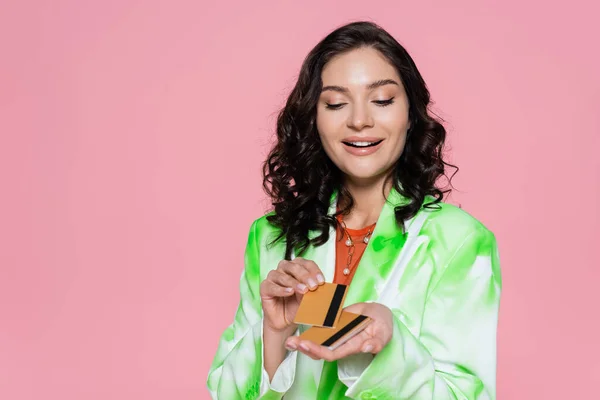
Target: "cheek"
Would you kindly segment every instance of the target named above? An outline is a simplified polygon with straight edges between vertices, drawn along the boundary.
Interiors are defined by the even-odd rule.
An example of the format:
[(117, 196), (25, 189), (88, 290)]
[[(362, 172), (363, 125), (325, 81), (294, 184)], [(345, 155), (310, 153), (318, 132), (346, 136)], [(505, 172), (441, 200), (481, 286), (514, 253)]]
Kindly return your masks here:
[(403, 110), (398, 109), (394, 109), (387, 112), (383, 112), (378, 115), (377, 122), (385, 126), (389, 129), (393, 129), (395, 133), (396, 132), (400, 132), (404, 133), (408, 126), (408, 117), (407, 113)]
[(391, 136), (391, 141), (393, 145), (393, 152), (402, 152), (405, 146), (406, 142), (406, 131), (402, 128), (397, 128), (394, 135)]
[(398, 145), (404, 145), (408, 128), (408, 120), (405, 118), (400, 118), (396, 115), (385, 115), (378, 119), (379, 126), (386, 131), (391, 141), (392, 141)]
[(404, 150), (406, 143), (406, 136), (404, 135), (398, 138), (396, 145), (396, 152), (397, 157), (400, 157), (404, 151)]
[(329, 142), (335, 140), (336, 135), (335, 122), (330, 118), (321, 116), (321, 117), (317, 116), (316, 123), (317, 130), (322, 141), (324, 146), (329, 147)]

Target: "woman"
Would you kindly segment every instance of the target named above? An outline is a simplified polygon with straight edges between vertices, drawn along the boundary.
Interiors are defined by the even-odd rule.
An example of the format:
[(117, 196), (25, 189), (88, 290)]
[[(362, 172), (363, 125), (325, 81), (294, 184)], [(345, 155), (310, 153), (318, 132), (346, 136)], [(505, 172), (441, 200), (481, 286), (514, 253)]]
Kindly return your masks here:
[[(224, 331), (207, 380), (212, 398), (227, 399), (366, 399), (495, 399), (496, 331), (501, 282), (495, 235), (463, 210), (440, 201), (446, 192), (435, 186), (448, 165), (442, 157), (446, 129), (428, 113), (430, 98), (426, 85), (409, 54), (393, 37), (372, 22), (355, 22), (337, 29), (322, 40), (305, 59), (297, 83), (277, 120), (277, 142), (264, 165), (264, 187), (273, 200), (274, 210), (251, 224), (240, 288), (241, 300), (233, 323)], [(374, 321), (363, 331), (333, 351), (297, 337), (308, 327), (292, 323), (303, 294), (325, 282), (349, 284), (344, 310), (369, 316)]]

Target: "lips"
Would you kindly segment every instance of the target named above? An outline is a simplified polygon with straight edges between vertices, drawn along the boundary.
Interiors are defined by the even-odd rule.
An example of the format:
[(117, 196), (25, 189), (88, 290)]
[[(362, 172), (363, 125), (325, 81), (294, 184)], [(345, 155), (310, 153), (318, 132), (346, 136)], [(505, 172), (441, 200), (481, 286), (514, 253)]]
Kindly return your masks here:
[(381, 147), (381, 143), (385, 140), (384, 139), (372, 137), (362, 137), (352, 136), (354, 137), (345, 138), (342, 142), (344, 145), (344, 149), (349, 153), (356, 156), (364, 156), (372, 154), (376, 152)]
[(345, 145), (357, 148), (366, 148), (378, 145), (380, 143), (384, 140), (382, 138), (381, 140), (370, 142), (372, 141), (351, 141), (353, 142), (346, 141), (342, 141)]

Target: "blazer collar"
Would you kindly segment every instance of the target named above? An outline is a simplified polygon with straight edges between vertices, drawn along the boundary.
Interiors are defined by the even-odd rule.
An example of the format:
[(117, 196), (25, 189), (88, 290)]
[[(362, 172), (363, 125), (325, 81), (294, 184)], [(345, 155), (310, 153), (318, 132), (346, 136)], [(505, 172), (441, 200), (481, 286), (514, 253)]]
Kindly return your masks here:
[[(359, 262), (348, 292), (344, 306), (360, 302), (376, 301), (382, 289), (381, 285), (386, 282), (398, 255), (406, 240), (411, 221), (404, 221), (404, 232), (396, 222), (394, 211), (394, 207), (408, 202), (408, 200), (392, 187), (384, 204), (369, 242)], [(335, 270), (336, 228), (331, 228), (328, 242), (316, 248), (311, 245), (303, 257), (312, 260), (321, 268), (327, 282), (333, 282)], [(331, 197), (329, 215), (335, 214), (339, 192), (335, 190)], [(312, 230), (309, 234), (309, 239), (314, 237), (319, 233)]]

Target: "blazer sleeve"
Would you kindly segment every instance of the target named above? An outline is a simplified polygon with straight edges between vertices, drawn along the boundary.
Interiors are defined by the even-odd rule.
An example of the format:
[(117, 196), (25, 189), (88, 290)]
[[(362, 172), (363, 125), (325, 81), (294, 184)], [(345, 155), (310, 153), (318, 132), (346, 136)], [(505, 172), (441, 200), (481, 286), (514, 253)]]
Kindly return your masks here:
[(240, 399), (281, 399), (291, 386), (293, 382), (295, 373), (297, 352), (289, 352), (284, 360), (277, 370), (271, 383), (264, 367), (263, 356), (264, 352), (263, 339), (263, 315), (260, 296), (260, 243), (257, 233), (257, 219), (251, 227), (244, 255), (245, 266), (240, 281), (240, 300), (233, 323), (227, 327), (220, 338), (216, 354), (210, 368), (207, 381), (207, 387), (213, 399), (233, 400)]
[(482, 226), (466, 237), (449, 261), (427, 297), (420, 331), (415, 336), (403, 322), (401, 310), (393, 308), (393, 337), (380, 353), (366, 358), (364, 354), (352, 359), (339, 360), (339, 378), (349, 387), (346, 395), (351, 398), (396, 399), (431, 399), (494, 400), (496, 396), (496, 339), (501, 283), (501, 277), (497, 246), (494, 234)]

